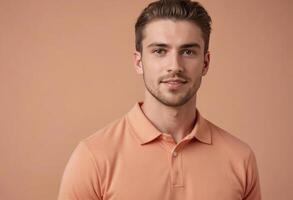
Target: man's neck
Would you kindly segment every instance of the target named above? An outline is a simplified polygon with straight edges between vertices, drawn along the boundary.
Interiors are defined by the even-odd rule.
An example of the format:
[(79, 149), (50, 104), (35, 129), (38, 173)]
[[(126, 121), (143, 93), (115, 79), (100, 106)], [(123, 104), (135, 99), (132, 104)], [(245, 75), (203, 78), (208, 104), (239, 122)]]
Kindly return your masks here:
[(181, 106), (177, 107), (173, 107), (167, 106), (161, 103), (153, 98), (145, 98), (144, 102), (142, 106), (142, 110), (146, 116), (153, 124), (157, 129), (164, 133), (170, 134), (177, 143), (181, 140), (188, 134), (189, 134), (194, 126), (195, 121), (196, 117), (195, 107), (196, 103), (196, 96), (185, 104)]

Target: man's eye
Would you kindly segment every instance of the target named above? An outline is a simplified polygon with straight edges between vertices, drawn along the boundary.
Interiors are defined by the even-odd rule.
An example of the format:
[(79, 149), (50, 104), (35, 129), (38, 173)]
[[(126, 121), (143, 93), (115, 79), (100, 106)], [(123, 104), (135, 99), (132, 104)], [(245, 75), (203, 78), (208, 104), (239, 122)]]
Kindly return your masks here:
[(195, 55), (195, 52), (193, 50), (189, 50), (187, 49), (182, 51), (182, 55), (190, 56)]
[(155, 49), (151, 52), (161, 55), (162, 55), (166, 53), (166, 50), (164, 49)]

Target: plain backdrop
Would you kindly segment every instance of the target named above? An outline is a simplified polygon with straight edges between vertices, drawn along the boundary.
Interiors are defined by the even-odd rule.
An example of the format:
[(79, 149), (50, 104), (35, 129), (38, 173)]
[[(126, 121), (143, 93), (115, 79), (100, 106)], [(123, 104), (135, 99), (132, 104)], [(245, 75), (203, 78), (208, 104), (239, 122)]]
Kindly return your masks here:
[[(56, 199), (62, 174), (69, 157), (79, 141), (95, 132), (110, 122), (124, 115), (136, 102), (143, 99), (144, 86), (141, 76), (136, 75), (132, 62), (134, 46), (134, 24), (137, 16), (150, 1), (136, 0), (111, 1), (89, 0), (28, 0), (24, 1), (8, 0), (0, 0), (0, 200), (49, 200)], [(197, 107), (205, 117), (249, 144), (256, 154), (261, 181), (263, 200), (293, 200), (293, 162), (292, 158), (293, 124), (292, 117), (293, 83), (292, 34), (293, 6), (291, 0), (220, 0), (201, 0), (202, 4), (206, 7), (213, 19), (213, 29), (210, 42), (211, 60), (209, 72), (204, 78), (198, 94)]]

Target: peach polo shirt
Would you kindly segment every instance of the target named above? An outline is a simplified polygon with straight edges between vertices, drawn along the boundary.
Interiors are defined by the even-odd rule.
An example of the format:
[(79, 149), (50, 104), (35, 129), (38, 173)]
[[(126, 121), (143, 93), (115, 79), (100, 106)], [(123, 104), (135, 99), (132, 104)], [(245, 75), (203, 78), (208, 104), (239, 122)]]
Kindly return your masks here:
[(261, 200), (259, 179), (255, 155), (248, 145), (202, 117), (196, 108), (197, 120), (193, 129), (188, 135), (176, 144), (171, 135), (159, 131), (146, 117), (141, 109), (142, 102), (138, 102), (126, 115), (81, 141), (74, 150), (64, 171), (58, 196), (58, 200), (183, 200)]

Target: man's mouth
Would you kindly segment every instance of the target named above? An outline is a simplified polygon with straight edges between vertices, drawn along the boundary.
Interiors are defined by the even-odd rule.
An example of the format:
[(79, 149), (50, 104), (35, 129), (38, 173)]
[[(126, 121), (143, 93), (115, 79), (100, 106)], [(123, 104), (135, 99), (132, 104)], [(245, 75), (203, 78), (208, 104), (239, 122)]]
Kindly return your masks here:
[(167, 79), (162, 81), (162, 83), (166, 84), (169, 89), (174, 90), (178, 89), (182, 86), (188, 82), (184, 79), (178, 78), (175, 79), (173, 78), (171, 79)]
[(174, 83), (172, 84), (179, 83), (183, 83), (183, 84), (187, 82), (185, 79), (179, 78), (169, 78), (171, 79), (167, 79), (160, 82), (167, 83)]

